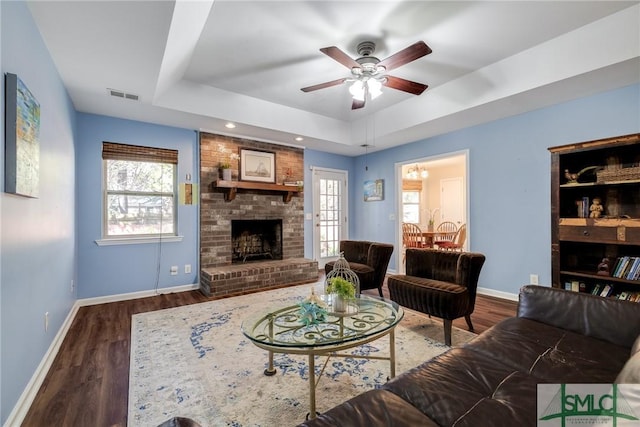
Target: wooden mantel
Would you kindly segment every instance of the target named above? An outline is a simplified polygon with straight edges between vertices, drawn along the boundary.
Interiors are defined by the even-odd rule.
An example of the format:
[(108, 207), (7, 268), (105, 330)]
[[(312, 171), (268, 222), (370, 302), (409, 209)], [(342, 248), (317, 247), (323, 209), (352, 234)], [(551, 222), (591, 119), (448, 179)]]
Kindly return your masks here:
[(218, 189), (224, 192), (224, 198), (227, 203), (234, 200), (238, 189), (265, 191), (275, 193), (281, 193), (283, 198), (283, 203), (289, 203), (294, 195), (298, 196), (300, 192), (297, 186), (290, 186), (278, 184), (256, 182), (240, 181), (232, 181), (219, 180), (211, 182), (214, 189)]

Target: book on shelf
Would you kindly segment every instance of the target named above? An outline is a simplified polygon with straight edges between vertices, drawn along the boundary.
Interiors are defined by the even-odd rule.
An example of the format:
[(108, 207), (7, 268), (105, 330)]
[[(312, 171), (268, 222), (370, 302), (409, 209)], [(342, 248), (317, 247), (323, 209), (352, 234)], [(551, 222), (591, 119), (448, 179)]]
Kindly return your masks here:
[(610, 296), (613, 290), (613, 289), (612, 285), (608, 284), (605, 284), (600, 293), (601, 298), (602, 297), (606, 297)]
[(589, 211), (590, 207), (589, 202), (589, 198), (587, 197), (582, 197), (581, 199), (577, 200), (576, 201), (577, 214), (579, 218), (588, 218), (590, 213)]
[(636, 257), (630, 257), (625, 269), (622, 273), (621, 279), (622, 278), (626, 280), (633, 267)]
[(623, 256), (618, 258), (614, 265), (616, 265), (612, 271), (611, 276), (617, 278), (628, 280), (636, 280), (640, 279), (640, 257), (630, 256)]
[(616, 267), (613, 269), (613, 273), (610, 275), (613, 277), (620, 277), (620, 272), (624, 266), (627, 260), (627, 257), (619, 257), (616, 263)]
[(633, 257), (634, 261), (627, 274), (625, 277), (628, 280), (636, 280), (636, 276), (638, 275), (638, 270), (640, 270), (640, 257)]
[(580, 285), (578, 281), (577, 280), (573, 280), (571, 283), (571, 288), (570, 290), (574, 292), (579, 292), (580, 288)]
[(631, 302), (640, 303), (640, 292), (624, 291), (623, 290), (620, 294), (616, 295), (616, 299), (623, 300)]

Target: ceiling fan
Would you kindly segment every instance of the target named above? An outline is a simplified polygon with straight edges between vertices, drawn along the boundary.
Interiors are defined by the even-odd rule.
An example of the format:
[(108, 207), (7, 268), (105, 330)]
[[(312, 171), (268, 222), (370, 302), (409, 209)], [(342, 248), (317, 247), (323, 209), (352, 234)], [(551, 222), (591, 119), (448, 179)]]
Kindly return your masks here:
[(375, 51), (375, 43), (370, 41), (363, 41), (357, 45), (357, 51), (360, 57), (355, 60), (335, 46), (321, 48), (320, 51), (350, 69), (353, 77), (343, 78), (302, 88), (302, 92), (309, 92), (342, 84), (346, 82), (353, 82), (349, 89), (353, 97), (352, 110), (364, 107), (367, 93), (373, 99), (381, 94), (381, 87), (383, 86), (413, 94), (420, 95), (428, 86), (423, 84), (385, 74), (386, 72), (399, 67), (431, 53), (433, 51), (421, 40), (381, 61), (372, 55)]

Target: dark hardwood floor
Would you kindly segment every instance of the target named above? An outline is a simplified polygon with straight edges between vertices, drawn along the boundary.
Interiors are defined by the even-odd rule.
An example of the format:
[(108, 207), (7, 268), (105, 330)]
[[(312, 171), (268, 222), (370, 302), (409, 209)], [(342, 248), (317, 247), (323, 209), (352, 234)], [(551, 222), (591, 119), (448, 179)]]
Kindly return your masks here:
[[(211, 300), (197, 291), (189, 291), (85, 307), (80, 308), (53, 364), (22, 425), (35, 427), (50, 426), (62, 427), (93, 426), (127, 426), (127, 420), (131, 317), (133, 314), (192, 304)], [(472, 319), (476, 333), (481, 333), (502, 319), (513, 316), (516, 311), (516, 302), (478, 295)], [(454, 327), (466, 328), (464, 318), (454, 321)], [(375, 295), (378, 291), (364, 291)], [(385, 284), (384, 291), (387, 298), (388, 294)]]

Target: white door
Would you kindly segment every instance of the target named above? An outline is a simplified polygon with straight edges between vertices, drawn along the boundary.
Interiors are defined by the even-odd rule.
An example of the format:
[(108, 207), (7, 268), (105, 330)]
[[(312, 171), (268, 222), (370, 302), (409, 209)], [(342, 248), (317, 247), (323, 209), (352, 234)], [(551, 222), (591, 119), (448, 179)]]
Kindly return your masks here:
[(466, 222), (465, 217), (465, 203), (463, 177), (452, 178), (442, 179), (440, 182), (440, 188), (441, 192), (440, 197), (440, 222), (447, 221), (453, 222), (459, 227)]
[(324, 268), (325, 263), (337, 259), (339, 254), (339, 241), (348, 238), (347, 218), (348, 214), (347, 209), (348, 205), (347, 190), (347, 171), (318, 168), (312, 168), (314, 231), (314, 258), (318, 263), (320, 269)]

